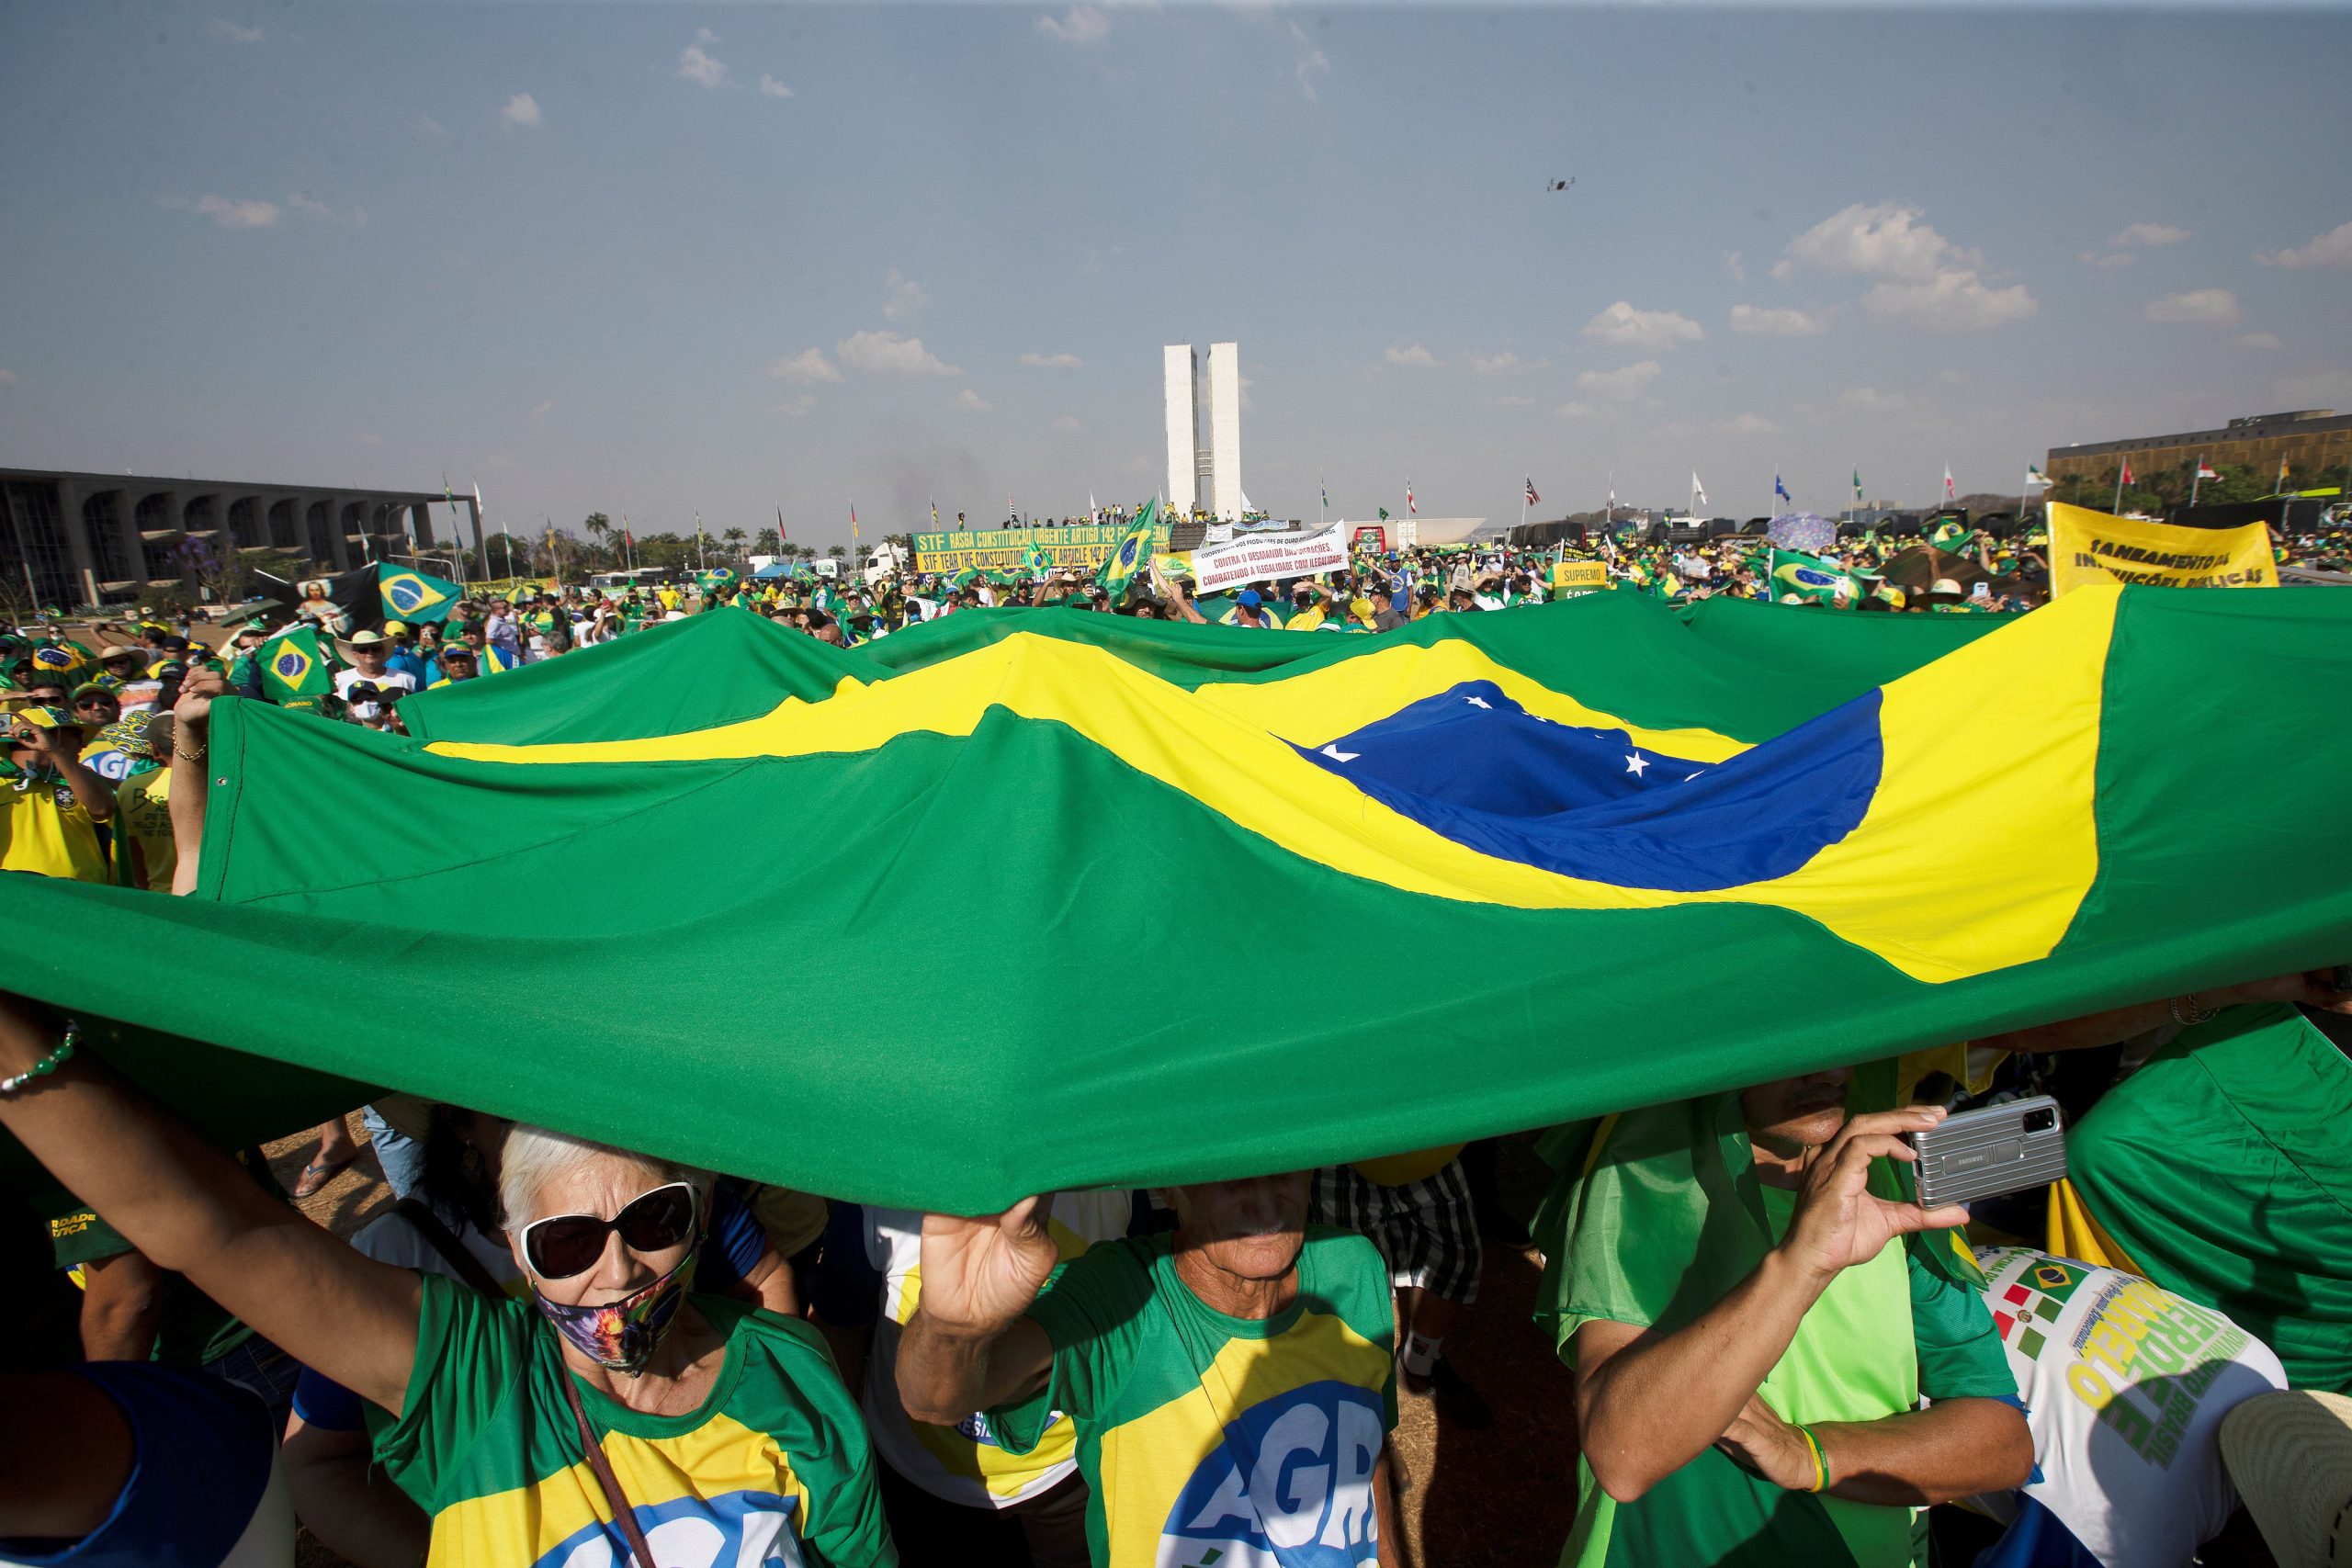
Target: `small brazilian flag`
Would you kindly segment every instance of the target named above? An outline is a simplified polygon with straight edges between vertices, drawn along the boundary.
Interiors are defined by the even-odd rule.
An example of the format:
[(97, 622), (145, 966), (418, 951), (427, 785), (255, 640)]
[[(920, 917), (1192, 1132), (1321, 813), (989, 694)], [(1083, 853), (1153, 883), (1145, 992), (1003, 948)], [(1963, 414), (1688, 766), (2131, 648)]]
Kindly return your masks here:
[(1154, 526), (1159, 518), (1157, 498), (1143, 503), (1127, 530), (1098, 570), (1095, 581), (1114, 602), (1123, 597), (1134, 578), (1148, 565)]
[(386, 617), (412, 624), (444, 622), (462, 594), (458, 584), (411, 569), (379, 564), (379, 588)]
[(314, 629), (305, 626), (288, 631), (265, 644), (259, 656), (263, 693), (273, 702), (285, 705), (296, 699), (316, 699), (333, 690), (332, 674)]
[(1968, 548), (1973, 538), (1975, 531), (1965, 524), (1949, 517), (1938, 525), (1928, 535), (1928, 542), (1937, 549), (1952, 553), (1959, 553)]
[(1033, 539), (1024, 547), (1023, 554), (1023, 570), (1035, 578), (1042, 580), (1051, 575), (1053, 565), (1051, 557), (1043, 545)]

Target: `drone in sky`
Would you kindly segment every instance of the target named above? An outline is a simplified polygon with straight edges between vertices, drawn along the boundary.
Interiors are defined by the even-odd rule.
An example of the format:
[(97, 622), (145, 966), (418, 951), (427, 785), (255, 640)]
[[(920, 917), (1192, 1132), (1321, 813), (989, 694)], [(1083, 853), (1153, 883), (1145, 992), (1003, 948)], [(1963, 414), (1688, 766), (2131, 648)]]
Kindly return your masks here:
[(1564, 192), (1573, 187), (1576, 183), (1575, 177), (1572, 176), (1566, 179), (1555, 179), (1548, 182), (1545, 190), (1550, 193)]

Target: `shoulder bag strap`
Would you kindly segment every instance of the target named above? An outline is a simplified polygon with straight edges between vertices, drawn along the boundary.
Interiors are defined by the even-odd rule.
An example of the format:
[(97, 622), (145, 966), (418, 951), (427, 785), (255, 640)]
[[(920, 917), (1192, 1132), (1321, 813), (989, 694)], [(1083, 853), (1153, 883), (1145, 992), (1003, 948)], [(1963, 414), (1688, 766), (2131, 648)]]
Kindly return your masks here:
[(469, 1251), (429, 1206), (413, 1197), (399, 1200), (394, 1208), (449, 1265), (462, 1282), (494, 1299), (503, 1299), (506, 1293), (481, 1260)]
[(638, 1568), (658, 1568), (643, 1532), (635, 1518), (634, 1511), (596, 1438), (573, 1383), (573, 1373), (560, 1360), (556, 1371), (566, 1400), (574, 1417), (585, 1461), (594, 1474), (614, 1516), (615, 1524), (626, 1540)]

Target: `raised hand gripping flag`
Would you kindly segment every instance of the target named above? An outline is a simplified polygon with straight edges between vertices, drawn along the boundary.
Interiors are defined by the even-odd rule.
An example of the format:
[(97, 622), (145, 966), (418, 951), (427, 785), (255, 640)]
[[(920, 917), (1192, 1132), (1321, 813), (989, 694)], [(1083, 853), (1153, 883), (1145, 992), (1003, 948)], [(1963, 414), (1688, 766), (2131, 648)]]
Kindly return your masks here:
[(386, 616), (411, 624), (445, 622), (462, 593), (458, 584), (414, 570), (379, 564), (379, 589)]

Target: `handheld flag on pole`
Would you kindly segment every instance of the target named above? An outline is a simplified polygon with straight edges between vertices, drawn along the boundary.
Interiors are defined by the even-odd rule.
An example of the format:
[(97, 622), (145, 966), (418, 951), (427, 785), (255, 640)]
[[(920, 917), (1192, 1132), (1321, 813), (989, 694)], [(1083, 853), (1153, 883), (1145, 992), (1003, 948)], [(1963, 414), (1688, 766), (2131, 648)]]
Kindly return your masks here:
[(411, 569), (378, 564), (379, 590), (386, 616), (412, 624), (445, 622), (463, 592), (456, 583)]
[(295, 699), (322, 697), (333, 690), (332, 673), (314, 628), (304, 625), (278, 635), (265, 644), (258, 660), (263, 694), (274, 703), (282, 705)]
[(1158, 504), (1155, 499), (1141, 505), (1125, 533), (1097, 570), (1095, 581), (1114, 603), (1123, 597), (1134, 578), (1148, 565), (1154, 527), (1158, 518)]

